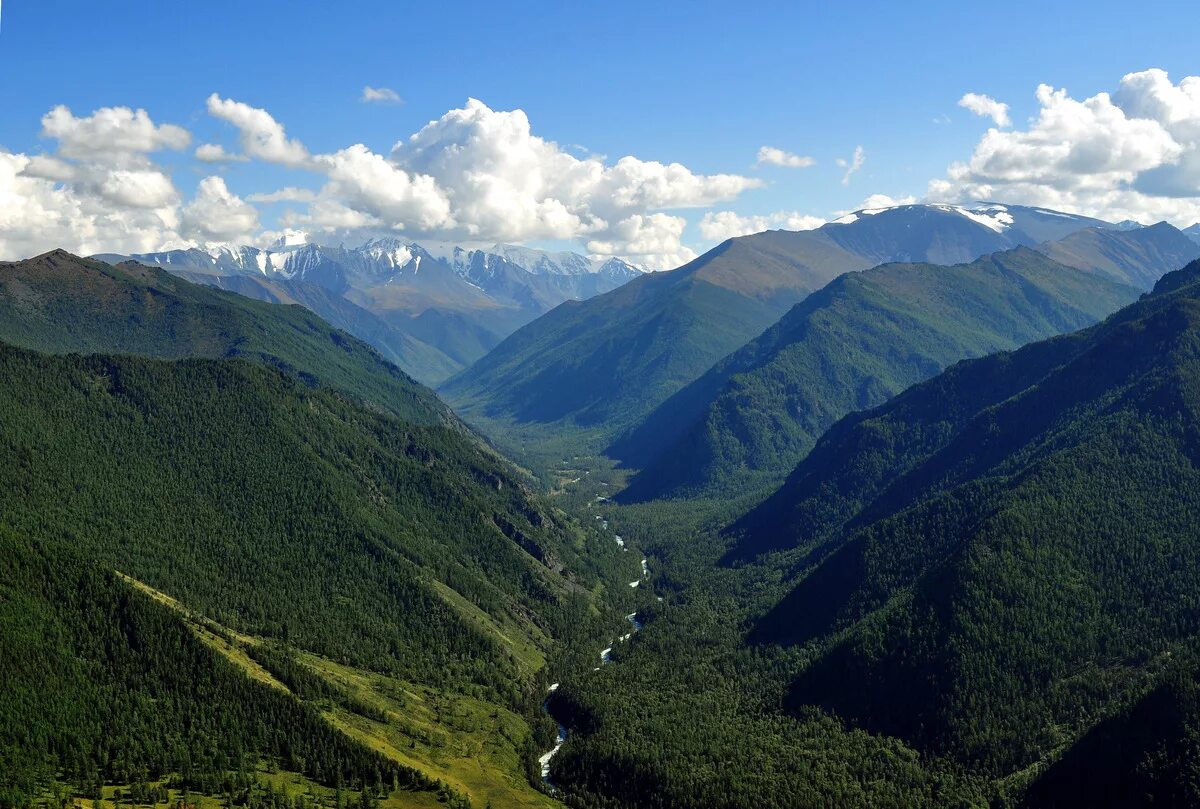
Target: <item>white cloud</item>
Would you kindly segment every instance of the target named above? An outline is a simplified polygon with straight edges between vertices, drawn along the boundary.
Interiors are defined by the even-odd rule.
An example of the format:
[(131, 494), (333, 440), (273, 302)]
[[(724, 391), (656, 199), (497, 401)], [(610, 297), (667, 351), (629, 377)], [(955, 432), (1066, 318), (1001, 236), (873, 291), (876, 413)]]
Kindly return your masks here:
[(757, 153), (757, 165), (772, 165), (791, 168), (806, 168), (815, 164), (815, 160), (808, 156), (802, 156), (773, 147), (767, 146), (762, 146)]
[(990, 118), (999, 127), (1007, 127), (1011, 124), (1008, 105), (998, 101), (986, 95), (974, 93), (966, 93), (958, 102), (958, 106), (962, 107), (979, 116)]
[(217, 143), (203, 143), (192, 153), (197, 165), (254, 160), (313, 173), (324, 179), (318, 191), (292, 186), (238, 198), (215, 176), (202, 181), (193, 200), (183, 200), (168, 172), (149, 158), (154, 150), (187, 148), (191, 136), (177, 126), (155, 124), (144, 111), (108, 107), (82, 119), (62, 107), (51, 111), (43, 122), (46, 135), (60, 140), (58, 151), (42, 155), (6, 155), (11, 176), (5, 191), (12, 197), (28, 194), (38, 202), (23, 209), (43, 211), (36, 228), (24, 212), (7, 211), (0, 245), (17, 244), (14, 227), (26, 227), (41, 247), (90, 245), (108, 229), (109, 235), (95, 250), (142, 251), (205, 241), (226, 241), (252, 237), (259, 226), (256, 203), (290, 202), (300, 206), (280, 213), (272, 228), (303, 227), (317, 238), (352, 238), (386, 231), (406, 237), (477, 243), (564, 240), (586, 245), (591, 252), (618, 255), (655, 267), (673, 266), (695, 256), (681, 241), (687, 222), (677, 211), (730, 201), (763, 181), (735, 174), (703, 174), (681, 164), (624, 156), (614, 162), (599, 154), (579, 154), (535, 134), (523, 110), (495, 111), (476, 99), (448, 112), (396, 143), (390, 154), (381, 154), (360, 143), (314, 155), (266, 110), (213, 93), (206, 101), (210, 114), (238, 129), (240, 147), (236, 155)]
[(142, 160), (145, 154), (161, 150), (182, 150), (190, 143), (190, 135), (185, 129), (171, 124), (155, 125), (145, 110), (139, 109), (135, 111), (127, 107), (111, 107), (98, 109), (88, 117), (76, 117), (67, 106), (60, 105), (55, 107), (42, 118), (43, 136), (58, 140), (58, 151), (63, 157), (103, 163), (107, 165), (121, 165)]
[[(534, 134), (527, 116), (522, 110), (497, 111), (471, 98), (463, 108), (451, 110), (396, 144), (388, 157), (358, 144), (327, 154), (311, 155), (298, 140), (288, 140), (283, 126), (266, 111), (215, 95), (209, 99), (210, 112), (235, 124), (241, 131), (244, 151), (253, 157), (319, 172), (328, 180), (305, 211), (289, 214), (286, 224), (324, 233), (357, 229), (384, 230), (411, 237), (471, 241), (589, 240), (635, 260), (672, 260), (690, 253), (678, 240), (682, 229), (666, 225), (681, 219), (663, 213), (674, 209), (702, 207), (733, 198), (762, 181), (733, 174), (701, 175), (678, 163), (663, 163), (626, 156), (609, 165), (602, 155), (579, 156)], [(283, 197), (255, 196), (254, 201), (275, 201)]]
[(392, 89), (384, 87), (377, 88), (369, 86), (364, 86), (360, 99), (364, 103), (397, 104), (403, 103), (402, 99), (396, 91)]
[(247, 200), (258, 203), (297, 202), (313, 202), (316, 198), (316, 193), (308, 189), (293, 187), (289, 186), (270, 193), (253, 193), (246, 196)]
[(330, 181), (321, 195), (339, 200), (347, 206), (383, 223), (386, 228), (400, 232), (426, 232), (453, 225), (449, 201), (432, 177), (405, 172), (360, 143), (329, 155), (318, 156), (314, 161), (328, 176)]
[(216, 163), (239, 162), (247, 161), (249, 158), (244, 155), (234, 154), (229, 152), (222, 146), (218, 144), (202, 144), (194, 151), (194, 156), (198, 161), (211, 164)]
[(766, 215), (752, 216), (743, 216), (731, 211), (707, 212), (699, 223), (699, 232), (706, 241), (719, 242), (734, 237), (756, 233), (772, 229), (779, 229), (795, 231), (815, 229), (825, 223), (824, 219), (794, 211), (781, 211)]
[(1150, 222), (1166, 219), (1183, 226), (1200, 219), (1200, 77), (1189, 77), (1174, 85), (1165, 71), (1154, 69), (1124, 75), (1115, 93), (1102, 92), (1081, 101), (1046, 84), (1036, 88), (1040, 111), (1027, 128), (1008, 131), (991, 129), (980, 139), (968, 161), (951, 164), (945, 177), (930, 182), (930, 197), (949, 200), (996, 199), (1079, 212), (1116, 221), (1127, 218)]
[(851, 160), (839, 159), (836, 160), (836, 165), (846, 170), (841, 180), (841, 185), (848, 185), (852, 175), (859, 171), (865, 162), (865, 152), (862, 146), (860, 145), (855, 147)]
[(194, 199), (183, 207), (181, 222), (184, 235), (200, 242), (216, 242), (247, 243), (253, 240), (254, 234), (259, 228), (258, 212), (254, 207), (230, 192), (222, 178), (217, 176), (209, 176), (200, 182)]
[(109, 201), (128, 207), (154, 209), (170, 206), (178, 200), (178, 193), (169, 177), (157, 169), (134, 170), (118, 169), (104, 172), (101, 176), (90, 178), (80, 177), (77, 181), (77, 185), (88, 187)]
[[(119, 199), (130, 194), (130, 187), (121, 188), (120, 179), (113, 179), (108, 189), (109, 196), (101, 195), (93, 181), (78, 186), (72, 181), (35, 175), (27, 172), (39, 159), (0, 150), (0, 259), (20, 259), (58, 247), (82, 254), (105, 251), (144, 252), (177, 242), (178, 217), (174, 205), (156, 209), (138, 205), (123, 205)], [(41, 160), (42, 175), (48, 166), (64, 167), (66, 163)]]
[(301, 167), (309, 164), (309, 153), (299, 140), (288, 140), (283, 126), (264, 110), (230, 99), (222, 99), (216, 92), (207, 99), (207, 107), (210, 114), (235, 126), (240, 132), (242, 148), (246, 156), (288, 166)]
[(553, 142), (535, 136), (523, 110), (495, 111), (473, 98), (463, 108), (449, 111), (394, 148), (391, 162), (408, 172), (434, 177), (452, 206), (452, 232), (467, 238), (518, 241), (538, 239), (570, 239), (603, 233), (610, 224), (633, 215), (678, 208), (705, 207), (762, 184), (758, 180), (731, 174), (699, 175), (679, 163), (666, 164), (627, 156), (608, 166), (601, 156), (576, 157)]
[(885, 194), (874, 194), (867, 197), (855, 210), (869, 210), (917, 204), (919, 201), (917, 197), (910, 195), (898, 198), (895, 198)]
[(689, 248), (681, 245), (681, 236), (687, 223), (684, 218), (660, 213), (646, 215), (636, 214), (618, 222), (606, 230), (605, 238), (591, 240), (587, 244), (588, 251), (593, 254), (604, 255), (620, 255), (635, 263), (654, 270), (670, 269), (683, 265), (696, 257), (696, 253)]
[(103, 108), (86, 117), (78, 117), (60, 105), (43, 117), (43, 134), (58, 141), (56, 152), (32, 156), (0, 150), (0, 258), (22, 258), (57, 247), (83, 254), (102, 252), (134, 253), (194, 245), (198, 241), (249, 238), (258, 228), (257, 210), (229, 192), (220, 178), (203, 179), (194, 199), (185, 205), (169, 174), (150, 159), (149, 153), (163, 149), (182, 150), (188, 146), (191, 136), (177, 125), (156, 125), (144, 111), (125, 108)]

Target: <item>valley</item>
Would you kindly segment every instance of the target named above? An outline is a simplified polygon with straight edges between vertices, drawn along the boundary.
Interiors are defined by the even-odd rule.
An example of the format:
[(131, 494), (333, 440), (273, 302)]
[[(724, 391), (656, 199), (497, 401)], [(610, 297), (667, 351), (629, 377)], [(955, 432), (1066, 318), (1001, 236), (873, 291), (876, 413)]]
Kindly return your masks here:
[(6, 3), (0, 37), (0, 755), (0, 809), (1190, 809), (1200, 806), (1200, 83), (1194, 51), (1200, 15), (1183, 3), (832, 4), (383, 2), (112, 3)]
[[(585, 429), (458, 414), (368, 346), (298, 307), (257, 301), (136, 264), (109, 265), (57, 252), (1, 267), (6, 475), (1, 523), (15, 567), (5, 584), (12, 613), (44, 622), (3, 638), (42, 659), (91, 661), (63, 676), (85, 678), (95, 664), (108, 671), (87, 694), (107, 719), (166, 742), (135, 757), (112, 757), (98, 728), (84, 723), (57, 754), (75, 714), (45, 709), (44, 731), (24, 744), (62, 758), (52, 771), (37, 758), (14, 760), (10, 787), (51, 809), (51, 799), (118, 808), (118, 790), (151, 805), (183, 800), (277, 809), (422, 806), (641, 807), (647, 794), (661, 807), (822, 804), (1021, 805), (1061, 794), (1079, 744), (1119, 761), (1122, 739), (1160, 720), (1163, 703), (1191, 711), (1193, 618), (1180, 597), (1193, 585), (1180, 530), (1193, 523), (1189, 452), (1198, 262), (1172, 273), (1178, 230), (1108, 232), (1070, 240), (1071, 267), (1057, 262), (1067, 246), (1017, 247), (956, 265), (893, 262), (839, 276), (793, 305), (778, 322), (647, 411), (649, 399), (625, 404)], [(150, 648), (192, 643), (198, 675), (225, 682), (230, 705), (270, 704), (269, 721), (229, 726), (236, 751), (205, 735), (200, 759), (173, 746), (107, 678), (140, 675), (182, 712), (213, 685), (184, 687)], [(772, 461), (757, 475), (715, 473), (680, 446), (689, 424), (759, 376), (770, 381), (739, 412), (774, 418)], [(95, 603), (129, 613), (127, 634), (94, 647)], [(705, 416), (709, 434), (761, 453), (754, 429)], [(104, 594), (82, 602), (43, 600), (79, 575)], [(5, 673), (32, 705), (39, 700), (32, 668)], [(1062, 564), (1078, 573), (1069, 597), (1047, 586)], [(1027, 607), (989, 621), (997, 589)], [(681, 488), (658, 457), (710, 482)], [(1173, 724), (1171, 747), (1164, 774), (1191, 748)], [(1012, 679), (998, 680), (988, 660), (999, 652)], [(1115, 591), (1152, 600), (1133, 613)], [(825, 409), (807, 421), (796, 394)], [(1130, 541), (1140, 531), (1156, 539), (1153, 553)], [(1088, 497), (1103, 479), (1115, 503)], [(1086, 540), (1102, 524), (1103, 546)], [(0, 715), (13, 734), (17, 713)]]

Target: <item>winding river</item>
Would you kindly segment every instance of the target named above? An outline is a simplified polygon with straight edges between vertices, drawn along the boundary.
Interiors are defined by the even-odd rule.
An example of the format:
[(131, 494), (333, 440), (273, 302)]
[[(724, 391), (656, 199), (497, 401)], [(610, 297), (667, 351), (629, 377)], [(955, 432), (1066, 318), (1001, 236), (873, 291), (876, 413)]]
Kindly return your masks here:
[[(542, 781), (553, 791), (557, 789), (550, 778), (550, 765), (552, 760), (566, 742), (568, 735), (568, 730), (562, 723), (558, 723), (558, 735), (556, 743), (553, 748), (539, 757)], [(628, 641), (633, 634), (641, 630), (643, 625), (635, 612), (625, 616), (626, 620), (630, 622), (633, 631), (620, 637), (613, 643)], [(550, 717), (554, 718), (549, 709), (549, 698), (559, 687), (560, 683), (554, 683), (549, 686), (546, 699), (543, 703), (543, 709)], [(599, 652), (601, 666), (611, 662), (612, 645)], [(648, 575), (645, 559), (642, 561), (643, 569)], [(600, 670), (598, 666), (592, 670)]]

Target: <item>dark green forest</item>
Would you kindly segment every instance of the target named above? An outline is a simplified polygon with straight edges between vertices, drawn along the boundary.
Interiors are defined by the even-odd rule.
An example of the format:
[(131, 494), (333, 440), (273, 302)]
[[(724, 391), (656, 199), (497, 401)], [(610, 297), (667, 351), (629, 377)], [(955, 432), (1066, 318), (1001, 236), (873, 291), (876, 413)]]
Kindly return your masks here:
[[(539, 785), (536, 757), (553, 745), (555, 719), (570, 735), (549, 768), (556, 799), (578, 809), (864, 806), (1189, 806), (1200, 800), (1200, 545), (1200, 262), (1162, 278), (1152, 293), (1087, 329), (956, 364), (878, 405), (835, 421), (772, 494), (735, 482), (717, 498), (614, 503), (626, 474), (594, 457), (561, 456), (555, 481), (539, 483), (489, 448), (428, 392), (392, 368), (383, 387), (357, 382), (379, 355), (293, 308), (230, 303), (229, 296), (134, 267), (108, 268), (54, 254), (4, 277), (5, 339), (0, 358), (0, 808), (44, 804), (62, 790), (84, 801), (118, 785), (133, 802), (165, 803), (168, 784), (256, 809), (307, 809), (253, 775), (265, 763), (332, 789), (354, 791), (362, 807), (407, 795), (463, 807), (464, 796), (344, 731), (396, 722), (385, 703), (315, 670), (310, 657), (471, 699), (513, 712), (525, 724), (506, 741), (522, 752), (507, 775)], [(988, 265), (988, 282), (1038, 301), (1054, 286), (1070, 299), (1094, 280), (1015, 251), (1022, 266)], [(1129, 292), (1104, 280), (1090, 310), (1033, 306), (1029, 338), (1092, 321)], [(109, 303), (90, 307), (50, 294), (62, 273), (77, 272)], [(196, 629), (226, 640), (265, 674), (254, 680)], [(922, 331), (863, 314), (880, 324), (876, 347)], [(979, 316), (993, 285), (948, 303)], [(1034, 290), (1024, 282), (1039, 268), (1056, 276)], [(942, 335), (959, 348), (980, 336)], [(910, 264), (898, 277), (934, 271)]]
[(739, 519), (740, 505), (656, 502), (610, 510), (613, 519), (664, 564), (655, 584), (670, 594), (631, 647), (619, 650), (615, 668), (567, 687), (558, 698), (579, 729), (555, 770), (584, 787), (567, 800), (580, 807), (669, 806), (982, 805), (1186, 806), (1195, 804), (1194, 661), (1200, 633), (1195, 526), (1200, 518), (1200, 479), (1195, 472), (1200, 433), (1200, 263), (1163, 279), (1154, 294), (1082, 332), (957, 366), (874, 410), (848, 417), (828, 432), (780, 491)]

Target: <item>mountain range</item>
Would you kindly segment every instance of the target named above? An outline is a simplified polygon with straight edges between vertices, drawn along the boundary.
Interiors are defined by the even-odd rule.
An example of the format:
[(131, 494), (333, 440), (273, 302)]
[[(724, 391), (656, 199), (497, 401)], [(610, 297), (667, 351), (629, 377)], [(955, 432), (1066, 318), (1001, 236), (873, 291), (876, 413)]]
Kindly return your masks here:
[(516, 329), (564, 301), (586, 298), (612, 289), (643, 274), (642, 270), (617, 258), (597, 260), (568, 252), (551, 252), (500, 244), (488, 249), (467, 249), (451, 245), (422, 245), (393, 238), (373, 239), (357, 247), (329, 247), (308, 242), (300, 233), (266, 248), (221, 245), (125, 256), (105, 254), (95, 257), (111, 264), (129, 260), (165, 269), (190, 280), (220, 287), (271, 302), (299, 303), (376, 347), (390, 360), (425, 383), (435, 384), (474, 361)]
[(459, 413), (494, 436), (520, 434), (507, 445), (556, 444), (569, 435), (595, 453), (639, 424), (656, 408), (777, 322), (789, 310), (838, 276), (889, 262), (960, 264), (1000, 251), (1052, 243), (1082, 232), (1113, 234), (1123, 253), (1099, 235), (1071, 243), (1072, 263), (1128, 285), (1156, 277), (1196, 256), (1196, 246), (1168, 225), (1122, 232), (1098, 220), (1030, 207), (983, 203), (975, 206), (913, 205), (858, 211), (809, 232), (772, 231), (731, 239), (678, 270), (648, 275), (590, 300), (566, 303), (517, 331), (476, 363), (438, 389)]

